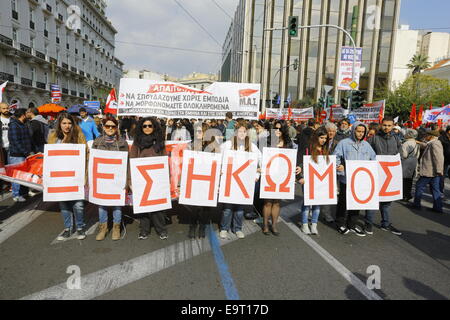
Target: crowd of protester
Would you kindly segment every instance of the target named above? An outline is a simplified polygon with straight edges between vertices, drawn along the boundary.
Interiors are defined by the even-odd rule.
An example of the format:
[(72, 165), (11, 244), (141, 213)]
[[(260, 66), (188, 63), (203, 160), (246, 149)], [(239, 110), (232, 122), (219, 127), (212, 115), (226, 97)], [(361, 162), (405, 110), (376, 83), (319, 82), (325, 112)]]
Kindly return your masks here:
[[(111, 115), (93, 118), (88, 116), (86, 110), (81, 107), (79, 115), (73, 115), (63, 112), (53, 121), (48, 121), (34, 108), (16, 110), (12, 116), (6, 103), (0, 103), (2, 125), (0, 165), (20, 163), (29, 156), (43, 151), (45, 144), (69, 143), (74, 144), (85, 144), (94, 149), (129, 152), (129, 158), (166, 156), (165, 141), (190, 141), (190, 149), (197, 151), (223, 153), (227, 150), (237, 150), (255, 153), (260, 160), (264, 147), (297, 149), (296, 181), (303, 187), (303, 155), (310, 155), (316, 163), (319, 156), (328, 157), (335, 154), (337, 161), (338, 183), (338, 203), (335, 211), (333, 206), (309, 206), (299, 203), (301, 229), (305, 234), (317, 235), (319, 217), (322, 213), (324, 223), (335, 224), (337, 231), (343, 235), (353, 233), (362, 237), (373, 234), (374, 219), (379, 210), (381, 219), (381, 229), (397, 235), (403, 234), (391, 223), (391, 202), (381, 202), (378, 210), (366, 210), (363, 227), (358, 225), (359, 211), (346, 210), (346, 193), (345, 160), (375, 160), (377, 155), (400, 155), (402, 159), (404, 202), (415, 208), (421, 208), (421, 201), (425, 188), (429, 186), (433, 199), (433, 211), (443, 213), (445, 178), (450, 178), (450, 126), (442, 129), (435, 124), (414, 129), (407, 123), (399, 125), (390, 117), (385, 117), (381, 123), (352, 122), (346, 118), (338, 122), (326, 121), (322, 124), (311, 118), (306, 122), (287, 121), (274, 119), (253, 121), (235, 118), (228, 112), (225, 119), (201, 120), (124, 117), (119, 120)], [(230, 231), (240, 238), (246, 237), (242, 231), (243, 219), (259, 218), (263, 235), (281, 235), (277, 225), (281, 210), (280, 199), (259, 199), (259, 176), (255, 186), (255, 196), (253, 206), (221, 204), (222, 217), (219, 226), (219, 237), (225, 239)], [(64, 240), (70, 237), (75, 226), (78, 240), (86, 237), (84, 213), (84, 200), (59, 202), (64, 223), (64, 230), (57, 239)], [(152, 225), (162, 241), (168, 238), (167, 216), (165, 212), (137, 214), (140, 223), (138, 239), (148, 239)], [(205, 237), (206, 225), (210, 223), (213, 209), (204, 207), (185, 206), (185, 211), (189, 218), (188, 238)], [(99, 228), (96, 240), (104, 240), (108, 233), (108, 207), (98, 206)], [(122, 207), (111, 207), (113, 219), (112, 240), (121, 240)], [(27, 201), (28, 189), (14, 182), (11, 187), (14, 201), (19, 202)], [(128, 177), (127, 190), (132, 191), (131, 181)]]

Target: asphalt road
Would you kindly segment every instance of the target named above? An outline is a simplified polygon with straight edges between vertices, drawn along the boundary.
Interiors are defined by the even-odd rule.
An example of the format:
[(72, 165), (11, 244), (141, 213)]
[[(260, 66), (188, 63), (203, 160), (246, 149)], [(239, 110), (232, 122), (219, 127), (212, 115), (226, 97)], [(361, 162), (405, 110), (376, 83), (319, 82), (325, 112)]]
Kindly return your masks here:
[[(87, 205), (86, 216), (91, 234), (83, 241), (73, 239), (63, 242), (54, 241), (64, 227), (57, 203), (42, 203), (42, 197), (38, 195), (21, 204), (15, 204), (7, 194), (0, 201), (0, 299), (157, 299), (206, 300), (225, 299), (256, 300), (285, 300), (326, 299), (350, 300), (379, 299), (450, 299), (450, 186), (447, 179), (445, 214), (437, 214), (426, 209), (412, 210), (399, 201), (392, 206), (391, 222), (404, 233), (400, 237), (374, 227), (374, 235), (361, 238), (353, 234), (339, 235), (333, 226), (319, 223), (319, 236), (306, 236), (299, 231), (300, 189), (295, 201), (282, 202), (282, 221), (279, 225), (280, 237), (263, 235), (259, 226), (252, 221), (246, 221), (244, 227), (246, 238), (241, 240), (232, 235), (226, 241), (217, 238), (217, 223), (221, 213), (216, 212), (207, 238), (202, 240), (187, 240), (186, 208), (177, 206), (170, 214), (172, 223), (169, 227), (169, 240), (160, 240), (153, 230), (148, 240), (138, 240), (138, 223), (130, 210), (126, 210), (126, 233), (123, 240), (113, 242), (110, 237), (100, 242), (95, 240), (95, 223), (99, 220), (95, 205)], [(79, 290), (74, 275), (67, 272), (69, 265), (79, 268), (81, 276)], [(375, 283), (373, 279), (379, 279), (380, 288), (369, 288), (367, 284)], [(431, 207), (428, 194), (424, 207)], [(68, 278), (70, 284), (75, 285), (75, 289), (67, 289)], [(375, 219), (378, 224), (380, 219), (379, 213)]]

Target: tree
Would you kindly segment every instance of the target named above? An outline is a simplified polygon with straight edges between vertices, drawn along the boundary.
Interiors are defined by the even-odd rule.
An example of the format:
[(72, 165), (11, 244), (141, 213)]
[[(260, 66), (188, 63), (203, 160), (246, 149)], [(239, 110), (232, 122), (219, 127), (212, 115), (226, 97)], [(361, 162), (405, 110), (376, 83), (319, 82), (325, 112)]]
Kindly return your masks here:
[(415, 74), (419, 74), (424, 70), (430, 68), (431, 66), (430, 62), (428, 62), (429, 57), (425, 55), (419, 54), (415, 54), (410, 61), (410, 62), (407, 66), (408, 68), (412, 70), (412, 74), (415, 75)]
[(416, 94), (415, 90), (417, 83), (417, 77), (420, 74), (416, 74), (411, 76), (392, 91), (386, 89), (379, 92), (376, 97), (377, 100), (386, 99), (386, 114), (393, 116), (400, 116), (401, 119), (405, 120), (409, 118), (411, 107), (415, 102), (418, 106), (423, 105), (427, 106), (431, 103), (435, 106), (441, 106), (442, 103), (446, 104), (450, 102), (450, 85), (448, 80), (435, 78), (428, 75), (420, 75), (421, 87), (421, 94), (419, 98)]

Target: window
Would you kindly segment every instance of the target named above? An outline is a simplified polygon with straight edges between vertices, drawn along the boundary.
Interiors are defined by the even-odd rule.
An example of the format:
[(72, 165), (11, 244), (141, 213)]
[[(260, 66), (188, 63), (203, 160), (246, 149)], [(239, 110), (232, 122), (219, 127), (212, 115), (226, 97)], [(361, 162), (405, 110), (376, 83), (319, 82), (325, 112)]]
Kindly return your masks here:
[(48, 55), (48, 46), (46, 43), (44, 46), (44, 52), (47, 57)]
[(11, 6), (13, 11), (17, 11), (17, 5), (16, 0), (12, 0), (11, 2)]
[(44, 18), (44, 30), (48, 30), (48, 23), (47, 18)]
[(34, 81), (36, 80), (36, 70), (33, 66), (31, 69), (31, 80)]
[(48, 82), (48, 74), (46, 71), (44, 74), (44, 81), (46, 85)]
[(18, 30), (14, 28), (13, 29), (12, 35), (13, 41), (17, 42), (17, 38), (18, 38), (17, 34)]
[(20, 67), (19, 63), (16, 62), (15, 61), (13, 65), (14, 69), (14, 76), (19, 77), (20, 71)]
[(34, 11), (30, 9), (30, 21), (34, 21)]
[(33, 48), (34, 48), (34, 38), (32, 37), (30, 37), (30, 47)]

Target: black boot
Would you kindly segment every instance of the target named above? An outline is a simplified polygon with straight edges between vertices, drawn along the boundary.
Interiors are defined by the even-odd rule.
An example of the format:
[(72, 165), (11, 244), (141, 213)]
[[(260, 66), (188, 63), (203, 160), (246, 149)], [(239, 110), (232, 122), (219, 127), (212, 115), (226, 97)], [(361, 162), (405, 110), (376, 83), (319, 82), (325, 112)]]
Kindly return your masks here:
[(206, 225), (204, 224), (200, 224), (199, 227), (199, 232), (198, 237), (201, 238), (205, 238), (206, 234)]
[(190, 224), (189, 227), (188, 237), (191, 239), (194, 239), (195, 237), (196, 232), (197, 224)]

